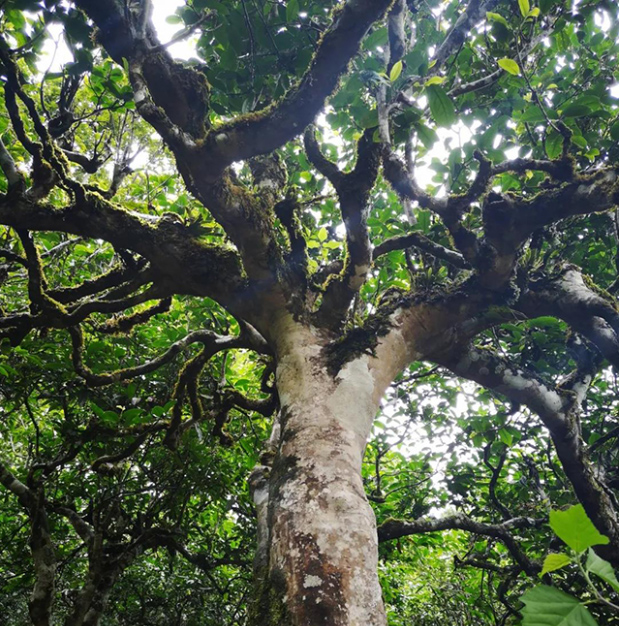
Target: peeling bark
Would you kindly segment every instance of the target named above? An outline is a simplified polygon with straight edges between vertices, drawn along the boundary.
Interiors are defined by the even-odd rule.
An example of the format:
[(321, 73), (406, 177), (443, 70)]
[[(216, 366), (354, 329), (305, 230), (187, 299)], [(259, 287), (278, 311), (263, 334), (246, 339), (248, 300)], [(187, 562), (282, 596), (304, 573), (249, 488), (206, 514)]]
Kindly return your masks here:
[[(268, 483), (268, 554), (265, 549), (264, 534), (259, 534), (259, 552), (267, 562), (256, 562), (263, 572), (258, 578), (257, 596), (250, 623), (254, 626), (294, 626), (327, 624), (331, 626), (385, 626), (386, 620), (377, 573), (377, 533), (374, 515), (365, 496), (361, 476), (362, 457), (382, 390), (376, 383), (370, 357), (365, 355), (347, 364), (335, 379), (329, 374), (322, 353), (324, 341), (309, 329), (293, 324), (288, 333), (288, 340), (279, 355), (277, 379), (281, 402), (281, 432)], [(266, 484), (262, 483), (254, 492), (260, 522), (266, 497)]]

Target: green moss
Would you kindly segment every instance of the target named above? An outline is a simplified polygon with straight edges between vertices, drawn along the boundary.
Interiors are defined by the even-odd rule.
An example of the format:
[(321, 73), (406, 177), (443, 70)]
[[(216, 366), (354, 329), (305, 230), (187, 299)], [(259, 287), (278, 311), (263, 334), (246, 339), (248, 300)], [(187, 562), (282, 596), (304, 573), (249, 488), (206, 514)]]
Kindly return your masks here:
[(601, 297), (619, 313), (619, 307), (616, 298), (609, 292), (603, 288), (598, 285), (589, 275), (583, 273), (582, 275), (583, 281), (587, 287)]
[(386, 335), (389, 331), (392, 325), (389, 317), (398, 306), (399, 301), (382, 307), (369, 319), (362, 326), (351, 329), (341, 337), (330, 343), (323, 349), (324, 355), (329, 373), (335, 377), (345, 364), (364, 354), (375, 355), (375, 349), (378, 344), (379, 338)]
[(285, 574), (276, 568), (269, 572), (268, 564), (254, 572), (255, 587), (252, 600), (250, 602), (248, 614), (248, 626), (289, 626), (292, 622), (285, 602), (286, 590), (287, 592)]

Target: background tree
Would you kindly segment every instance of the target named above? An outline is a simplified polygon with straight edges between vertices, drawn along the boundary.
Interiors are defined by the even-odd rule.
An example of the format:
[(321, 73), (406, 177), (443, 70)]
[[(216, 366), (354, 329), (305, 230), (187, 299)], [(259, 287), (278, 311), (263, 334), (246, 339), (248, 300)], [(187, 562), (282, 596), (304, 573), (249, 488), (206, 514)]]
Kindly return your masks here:
[[(159, 40), (149, 0), (3, 0), (1, 21), (0, 214), (2, 228), (2, 389), (0, 607), (11, 623), (42, 625), (149, 624), (376, 625), (436, 622), (504, 624), (519, 622), (519, 595), (542, 570), (542, 558), (557, 542), (546, 528), (549, 510), (578, 502), (607, 542), (595, 551), (619, 567), (616, 380), (612, 369), (619, 363), (618, 248), (617, 6), (604, 1), (457, 1), (191, 0), (170, 16), (180, 29), (170, 42)], [(545, 579), (592, 602), (592, 612), (611, 625), (615, 607), (594, 594), (574, 566)], [(68, 58), (59, 71), (45, 70), (49, 34), (61, 32)], [(170, 50), (180, 40), (196, 43), (190, 62), (176, 60)]]

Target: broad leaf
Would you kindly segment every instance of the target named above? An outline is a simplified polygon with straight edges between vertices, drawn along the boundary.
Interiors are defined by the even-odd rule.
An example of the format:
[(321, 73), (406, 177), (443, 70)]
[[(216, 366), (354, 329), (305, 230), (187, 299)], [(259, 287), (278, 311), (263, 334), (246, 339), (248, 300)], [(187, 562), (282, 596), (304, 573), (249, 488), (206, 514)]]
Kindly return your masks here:
[(520, 69), (517, 62), (512, 59), (507, 58), (503, 58), (498, 60), (498, 65), (503, 69), (513, 75), (520, 75)]
[(588, 571), (594, 573), (608, 584), (619, 594), (619, 582), (613, 569), (610, 563), (600, 557), (591, 549), (589, 549), (587, 559), (586, 567)]
[(549, 522), (552, 529), (558, 537), (572, 549), (576, 552), (583, 552), (592, 546), (605, 544), (609, 544), (609, 539), (600, 533), (587, 516), (582, 505), (579, 504), (571, 507), (564, 511), (550, 511)]
[(545, 143), (547, 156), (551, 159), (555, 159), (561, 155), (563, 144), (563, 139), (562, 135), (557, 132), (553, 130), (548, 134)]
[(401, 60), (398, 60), (393, 66), (390, 71), (389, 77), (391, 82), (395, 82), (401, 74), (403, 68), (403, 64)]
[(439, 85), (445, 82), (445, 77), (439, 76), (433, 76), (427, 80), (425, 84), (426, 86), (435, 85)]
[(488, 12), (487, 11), (486, 16), (488, 20), (493, 21), (500, 23), (506, 27), (507, 28), (509, 28), (509, 25), (506, 19), (501, 15), (497, 13), (492, 12)]
[(297, 20), (299, 13), (299, 7), (298, 0), (288, 0), (286, 7), (286, 17), (287, 21), (291, 22)]
[(521, 598), (525, 606), (522, 612), (523, 617), (522, 626), (597, 626), (597, 622), (589, 612), (586, 607), (573, 597), (552, 587), (541, 585), (527, 591)]
[(523, 17), (527, 17), (530, 11), (530, 5), (529, 0), (518, 0), (520, 11)]
[(566, 106), (562, 111), (563, 117), (583, 117), (591, 114), (592, 110), (587, 106), (582, 104), (575, 103)]
[(435, 85), (429, 85), (426, 88), (430, 109), (433, 117), (438, 124), (442, 126), (448, 126), (453, 124), (456, 120), (455, 106), (453, 102), (442, 87)]
[(563, 553), (552, 553), (547, 555), (544, 561), (543, 567), (541, 575), (560, 569), (566, 565), (572, 562), (572, 559), (567, 555)]

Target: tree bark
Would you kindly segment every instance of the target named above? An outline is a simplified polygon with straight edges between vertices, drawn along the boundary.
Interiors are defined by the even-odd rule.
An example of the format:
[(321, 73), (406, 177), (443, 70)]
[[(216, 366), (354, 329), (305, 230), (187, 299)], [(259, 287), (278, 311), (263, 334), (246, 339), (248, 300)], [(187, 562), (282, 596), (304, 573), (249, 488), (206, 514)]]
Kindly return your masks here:
[(335, 376), (329, 372), (322, 354), (321, 341), (308, 328), (288, 328), (286, 345), (278, 356), (277, 381), (281, 404), (277, 447), (267, 482), (254, 480), (254, 497), (259, 513), (259, 542), (256, 566), (256, 598), (250, 613), (250, 625), (255, 626), (386, 626), (386, 619), (377, 572), (378, 555), (376, 521), (365, 495), (361, 475), (362, 458), (382, 389), (377, 389), (369, 355), (364, 355), (349, 363)]

